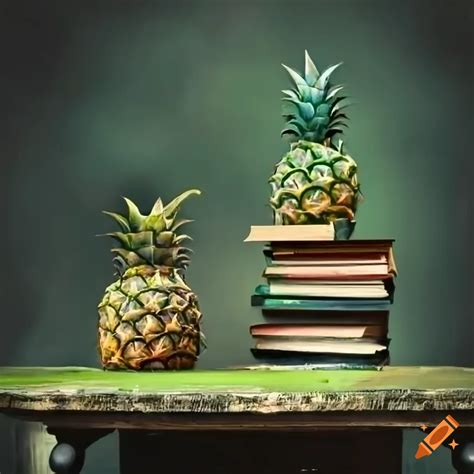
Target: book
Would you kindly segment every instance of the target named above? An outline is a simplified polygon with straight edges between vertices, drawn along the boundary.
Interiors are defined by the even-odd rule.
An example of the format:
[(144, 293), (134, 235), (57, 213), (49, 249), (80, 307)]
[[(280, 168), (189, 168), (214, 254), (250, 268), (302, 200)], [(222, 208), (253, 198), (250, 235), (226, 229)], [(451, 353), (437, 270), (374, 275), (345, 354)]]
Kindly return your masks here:
[(386, 326), (382, 325), (352, 325), (348, 324), (344, 325), (310, 324), (263, 324), (250, 325), (250, 334), (254, 337), (264, 336), (279, 337), (327, 337), (350, 338), (377, 337), (381, 337), (386, 336), (387, 330)]
[(383, 311), (376, 310), (372, 311), (355, 311), (351, 310), (345, 311), (317, 310), (285, 309), (273, 309), (263, 308), (261, 313), (266, 324), (307, 324), (312, 323), (317, 324), (336, 325), (379, 325), (388, 328), (389, 314), (389, 310)]
[[(270, 250), (275, 253), (329, 253), (360, 253), (387, 252), (393, 247), (394, 239), (386, 239), (332, 240), (320, 240), (314, 239), (313, 241), (301, 240), (274, 241), (264, 246), (264, 250)], [(287, 226), (291, 228), (296, 226)]]
[(331, 255), (329, 258), (325, 255), (319, 256), (322, 258), (314, 258), (303, 254), (302, 254), (286, 259), (277, 257), (276, 259), (265, 258), (268, 266), (326, 266), (334, 265), (347, 266), (356, 264), (357, 265), (367, 265), (388, 264), (386, 255), (375, 258), (368, 257), (364, 259), (358, 258), (339, 258), (335, 255)]
[(260, 285), (256, 287), (254, 294), (276, 296), (293, 296), (316, 297), (336, 297), (359, 298), (384, 298), (390, 295), (381, 281), (380, 284), (369, 284), (366, 282), (360, 285), (354, 284), (328, 284), (326, 283), (317, 285), (312, 282), (305, 284), (300, 281), (295, 284), (286, 281), (282, 282), (279, 280), (270, 280), (268, 285)]
[(266, 350), (251, 348), (252, 354), (260, 363), (270, 367), (274, 370), (278, 367), (296, 367), (314, 369), (328, 369), (339, 368), (361, 370), (370, 368), (379, 369), (390, 362), (389, 350), (385, 350), (366, 355), (362, 354), (333, 354), (293, 352), (274, 350)]
[(387, 275), (384, 279), (380, 279), (368, 277), (367, 279), (336, 280), (338, 279), (315, 279), (315, 280), (291, 278), (290, 279), (280, 278), (271, 279), (269, 282), (270, 285), (275, 283), (280, 284), (284, 284), (292, 286), (296, 286), (300, 285), (305, 286), (309, 285), (314, 286), (348, 287), (356, 286), (359, 287), (385, 287), (389, 286), (393, 283), (393, 279), (391, 275)]
[(284, 351), (326, 353), (351, 354), (374, 354), (379, 351), (387, 349), (388, 345), (388, 340), (373, 338), (334, 338), (312, 337), (265, 337), (255, 337), (255, 348), (263, 350), (275, 350)]
[(290, 262), (295, 265), (295, 262), (306, 261), (310, 262), (319, 261), (323, 262), (326, 261), (330, 262), (337, 261), (341, 261), (349, 263), (356, 261), (370, 260), (376, 263), (380, 262), (383, 263), (387, 262), (389, 251), (360, 251), (356, 248), (354, 252), (347, 249), (339, 249), (324, 247), (321, 252), (314, 249), (308, 249), (304, 248), (289, 250), (273, 250), (271, 247), (263, 248), (263, 253), (268, 263), (279, 264), (287, 264), (281, 262)]
[(357, 311), (380, 311), (389, 310), (391, 302), (389, 299), (317, 299), (291, 298), (274, 298), (255, 294), (251, 296), (251, 305), (262, 307), (263, 309), (306, 310)]
[(335, 230), (333, 224), (321, 224), (317, 225), (281, 225), (259, 226), (251, 226), (250, 233), (243, 242), (266, 242), (291, 241), (295, 242), (310, 241), (333, 241), (335, 237)]
[(265, 269), (263, 276), (267, 278), (281, 277), (290, 278), (328, 278), (341, 277), (369, 275), (374, 276), (386, 276), (389, 272), (388, 264), (368, 264), (364, 265), (335, 265), (313, 266), (297, 265), (299, 266), (270, 266)]
[(308, 284), (312, 282), (317, 283), (321, 281), (328, 282), (328, 281), (346, 283), (354, 282), (357, 283), (361, 281), (378, 280), (383, 280), (383, 281), (391, 279), (394, 276), (391, 274), (387, 274), (385, 275), (359, 275), (319, 276), (298, 276), (286, 275), (266, 277), (267, 282), (278, 280), (297, 281), (300, 283), (304, 283)]
[(348, 266), (365, 264), (370, 261), (373, 264), (387, 264), (388, 270), (386, 273), (397, 275), (397, 269), (393, 252), (393, 239), (387, 239), (383, 240), (320, 241), (314, 242), (274, 242), (266, 246), (263, 251), (267, 265), (272, 266), (284, 265), (294, 266), (336, 264)]

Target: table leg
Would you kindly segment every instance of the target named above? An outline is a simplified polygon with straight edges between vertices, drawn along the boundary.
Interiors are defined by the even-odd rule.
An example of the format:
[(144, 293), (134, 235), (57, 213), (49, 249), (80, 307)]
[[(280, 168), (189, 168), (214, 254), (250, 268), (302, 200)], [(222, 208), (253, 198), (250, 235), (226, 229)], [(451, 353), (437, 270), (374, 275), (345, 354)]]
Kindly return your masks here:
[(452, 450), (452, 463), (458, 474), (474, 474), (474, 430), (470, 429), (463, 429), (462, 427), (454, 432), (453, 438), (459, 445)]
[(87, 448), (97, 440), (114, 431), (113, 429), (70, 429), (64, 428), (48, 427), (48, 432), (56, 437), (57, 443), (51, 451), (49, 459), (49, 465), (52, 471), (57, 474), (79, 474), (84, 464), (85, 458), (85, 452)]
[(157, 431), (119, 430), (120, 446), (120, 474), (137, 474), (139, 465), (140, 474), (155, 474), (159, 471), (177, 474), (188, 474), (192, 472), (211, 474), (237, 474), (260, 473), (285, 474), (340, 474), (344, 473), (385, 474), (402, 474), (402, 429), (358, 429), (316, 430), (308, 432), (288, 431)]

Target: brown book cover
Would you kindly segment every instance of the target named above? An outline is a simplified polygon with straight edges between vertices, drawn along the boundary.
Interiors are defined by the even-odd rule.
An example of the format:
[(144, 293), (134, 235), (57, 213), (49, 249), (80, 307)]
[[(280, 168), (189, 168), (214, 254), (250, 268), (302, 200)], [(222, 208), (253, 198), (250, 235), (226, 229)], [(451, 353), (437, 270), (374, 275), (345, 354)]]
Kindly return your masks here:
[(348, 275), (326, 276), (312, 276), (308, 275), (306, 276), (290, 274), (275, 276), (269, 276), (264, 274), (263, 276), (268, 279), (277, 279), (282, 278), (288, 280), (314, 281), (323, 280), (328, 281), (332, 280), (337, 281), (352, 281), (383, 280), (390, 279), (394, 276), (390, 274), (377, 274), (355, 275)]

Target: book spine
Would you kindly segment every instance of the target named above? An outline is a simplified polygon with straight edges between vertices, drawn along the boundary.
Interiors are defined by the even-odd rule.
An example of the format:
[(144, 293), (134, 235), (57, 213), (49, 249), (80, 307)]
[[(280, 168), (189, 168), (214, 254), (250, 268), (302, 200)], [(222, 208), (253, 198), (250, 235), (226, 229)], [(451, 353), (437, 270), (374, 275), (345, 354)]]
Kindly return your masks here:
[(263, 272), (262, 277), (266, 279), (268, 282), (272, 280), (296, 280), (309, 282), (314, 281), (314, 282), (323, 281), (338, 281), (343, 282), (377, 280), (385, 280), (394, 277), (389, 274), (379, 274), (345, 275), (323, 275), (317, 276), (297, 275), (287, 274), (271, 275), (267, 275)]
[(337, 300), (331, 299), (323, 300), (325, 299), (277, 299), (269, 298), (255, 294), (251, 296), (251, 306), (259, 306), (265, 309), (308, 310), (322, 310), (345, 311), (349, 310), (354, 311), (383, 311), (388, 309), (390, 304), (390, 300), (367, 300), (341, 299)]

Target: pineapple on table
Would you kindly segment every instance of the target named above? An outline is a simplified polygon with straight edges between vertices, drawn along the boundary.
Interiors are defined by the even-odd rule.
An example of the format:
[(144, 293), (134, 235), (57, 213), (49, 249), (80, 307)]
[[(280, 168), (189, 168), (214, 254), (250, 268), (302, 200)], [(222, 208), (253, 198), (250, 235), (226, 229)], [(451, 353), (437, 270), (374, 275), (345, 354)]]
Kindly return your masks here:
[(274, 172), (269, 181), (272, 192), (270, 202), (273, 212), (275, 225), (298, 224), (326, 224), (342, 218), (353, 222), (360, 195), (357, 177), (357, 163), (348, 155), (344, 153), (342, 140), (334, 141), (335, 135), (342, 133), (347, 117), (344, 111), (346, 97), (339, 95), (344, 86), (331, 86), (329, 80), (331, 75), (340, 64), (329, 67), (320, 74), (307, 52), (305, 52), (305, 72), (303, 76), (284, 65), (294, 84), (294, 89), (282, 91), (284, 95), (283, 115), (287, 121), (281, 136), (289, 137), (291, 148), (276, 165)]
[(183, 241), (191, 238), (184, 234), (178, 234), (178, 228), (191, 221), (177, 218), (180, 205), (188, 196), (201, 194), (199, 190), (190, 190), (180, 195), (164, 207), (160, 198), (156, 201), (149, 215), (142, 215), (134, 203), (125, 197), (128, 208), (128, 217), (117, 213), (105, 212), (119, 224), (121, 231), (108, 234), (120, 244), (111, 250), (115, 255), (114, 261), (119, 278), (107, 288), (98, 308), (99, 314), (99, 350), (102, 364), (105, 369), (181, 369), (192, 368), (199, 354), (203, 336), (200, 329), (201, 314), (196, 296), (184, 280), (184, 272), (189, 262), (189, 250), (183, 246)]

